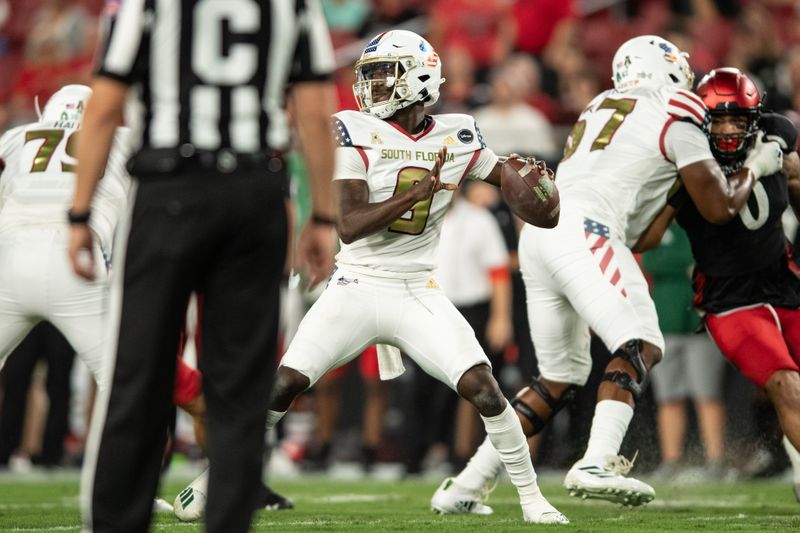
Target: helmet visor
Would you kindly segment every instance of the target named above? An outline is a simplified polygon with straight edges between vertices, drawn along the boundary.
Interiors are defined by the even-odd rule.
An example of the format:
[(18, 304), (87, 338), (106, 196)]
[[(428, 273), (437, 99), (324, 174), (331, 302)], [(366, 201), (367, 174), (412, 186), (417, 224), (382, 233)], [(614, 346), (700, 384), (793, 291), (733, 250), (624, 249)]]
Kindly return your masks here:
[(406, 96), (408, 92), (404, 77), (406, 72), (402, 60), (407, 58), (387, 57), (379, 57), (360, 61), (355, 64), (356, 81), (353, 90), (360, 110), (367, 110), (378, 104), (399, 100)]

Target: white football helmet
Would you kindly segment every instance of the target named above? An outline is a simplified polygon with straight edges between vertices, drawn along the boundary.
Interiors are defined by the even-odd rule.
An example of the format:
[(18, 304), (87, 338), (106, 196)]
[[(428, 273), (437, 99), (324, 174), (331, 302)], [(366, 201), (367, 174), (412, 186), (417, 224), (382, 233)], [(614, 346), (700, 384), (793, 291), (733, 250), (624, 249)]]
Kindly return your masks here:
[(688, 54), (679, 50), (674, 44), (660, 37), (652, 35), (646, 35), (633, 38), (621, 45), (615, 54), (612, 63), (612, 79), (617, 90), (623, 91), (637, 87), (661, 87), (667, 85), (673, 85), (682, 89), (691, 90), (694, 82), (694, 74), (687, 60)]
[(378, 35), (369, 42), (355, 66), (356, 82), (352, 87), (360, 110), (381, 119), (389, 118), (398, 110), (417, 102), (422, 102), (427, 106), (433, 105), (439, 98), (439, 86), (445, 81), (441, 76), (441, 63), (437, 54), (429, 43), (423, 38), (415, 33), (404, 30), (393, 30)]
[(73, 128), (78, 128), (82, 120), (87, 101), (93, 92), (89, 86), (74, 84), (64, 86), (52, 95), (45, 106), (42, 112), (38, 113), (38, 100), (36, 101), (37, 113), (39, 114), (39, 121), (46, 124), (65, 123), (69, 122), (74, 124)]

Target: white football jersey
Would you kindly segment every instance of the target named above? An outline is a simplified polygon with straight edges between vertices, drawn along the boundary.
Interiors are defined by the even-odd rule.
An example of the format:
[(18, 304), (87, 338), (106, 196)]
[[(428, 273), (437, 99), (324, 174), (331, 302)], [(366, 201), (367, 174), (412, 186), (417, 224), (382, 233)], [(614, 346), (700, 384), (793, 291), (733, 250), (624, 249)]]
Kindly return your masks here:
[[(65, 226), (67, 209), (71, 206), (75, 188), (76, 142), (79, 130), (60, 124), (31, 123), (7, 131), (0, 139), (0, 157), (5, 165), (0, 176), (0, 233), (33, 226)], [(110, 253), (115, 228), (120, 214), (126, 203), (131, 181), (124, 166), (130, 154), (129, 129), (119, 127), (109, 158), (105, 174), (99, 182), (93, 202), (90, 226), (95, 232), (104, 251)]]
[(706, 118), (707, 109), (699, 97), (687, 91), (667, 86), (656, 89), (638, 88), (622, 92), (612, 89), (599, 94), (580, 115), (565, 144), (564, 156), (557, 170), (556, 180), (563, 209), (576, 207), (588, 217), (609, 225), (613, 233), (624, 238), (627, 245), (632, 246), (666, 203), (667, 193), (677, 177), (677, 170), (692, 163), (713, 158), (706, 138), (701, 129)]
[[(418, 135), (410, 135), (391, 122), (353, 111), (343, 111), (334, 115), (334, 126), (339, 146), (337, 150), (335, 179), (358, 179), (367, 181), (369, 192), (369, 203), (377, 203), (387, 200), (397, 192), (405, 190), (424, 177), (433, 166), (438, 150), (447, 145), (448, 154), (441, 170), (440, 178), (443, 183), (459, 184), (464, 179), (485, 179), (497, 163), (497, 156), (486, 147), (473, 118), (462, 114), (434, 115), (426, 129)], [(443, 219), (452, 199), (453, 191), (441, 191), (434, 194), (431, 200), (421, 201), (387, 228), (349, 244), (341, 243), (341, 249), (336, 259), (338, 264), (350, 270), (367, 269), (374, 275), (400, 277), (433, 270), (436, 265), (437, 250)]]

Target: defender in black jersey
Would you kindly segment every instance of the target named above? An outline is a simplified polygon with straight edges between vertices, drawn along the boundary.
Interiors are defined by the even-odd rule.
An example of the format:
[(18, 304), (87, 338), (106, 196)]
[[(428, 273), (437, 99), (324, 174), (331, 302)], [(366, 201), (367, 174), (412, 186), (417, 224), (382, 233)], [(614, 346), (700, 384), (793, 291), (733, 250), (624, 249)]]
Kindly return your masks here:
[[(784, 152), (784, 166), (782, 171), (760, 178), (739, 215), (726, 224), (716, 225), (704, 220), (680, 183), (672, 191), (668, 205), (636, 247), (641, 251), (657, 244), (672, 217), (687, 231), (696, 263), (693, 274), (694, 304), (704, 317), (705, 326), (727, 359), (749, 379), (766, 391), (778, 413), (782, 429), (794, 448), (787, 446), (787, 450), (798, 459), (796, 448), (800, 448), (800, 269), (792, 256), (790, 243), (784, 234), (781, 217), (789, 205), (800, 218), (800, 160), (797, 153), (797, 132), (793, 124), (781, 115), (761, 112), (760, 97), (754, 83), (737, 69), (725, 68), (712, 71), (699, 85), (696, 91), (709, 109), (711, 119), (708, 131), (712, 151), (728, 176), (740, 168), (756, 136), (761, 135), (780, 144)], [(800, 484), (795, 483), (795, 492), (800, 501)]]

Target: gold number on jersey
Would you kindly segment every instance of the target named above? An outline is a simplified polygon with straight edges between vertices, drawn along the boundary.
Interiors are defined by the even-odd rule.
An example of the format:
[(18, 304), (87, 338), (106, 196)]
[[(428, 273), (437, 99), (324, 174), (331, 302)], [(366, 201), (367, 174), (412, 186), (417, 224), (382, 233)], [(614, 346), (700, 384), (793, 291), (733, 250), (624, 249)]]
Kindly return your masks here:
[(614, 112), (599, 133), (592, 145), (590, 151), (603, 150), (612, 141), (613, 137), (617, 130), (622, 124), (627, 116), (634, 108), (636, 103), (636, 99), (620, 99), (618, 100), (606, 98), (597, 109), (613, 109)]
[[(63, 140), (65, 130), (61, 129), (45, 129), (43, 130), (33, 130), (26, 132), (25, 139), (25, 143), (37, 140), (41, 140), (42, 142), (34, 157), (30, 172), (45, 172), (49, 165), (52, 157), (59, 144)], [(66, 154), (75, 159), (75, 151), (77, 135), (77, 131), (71, 133), (67, 138), (65, 149)], [(69, 163), (61, 162), (61, 169), (65, 172), (74, 172), (76, 166)]]
[[(73, 132), (67, 139), (65, 147), (65, 154), (71, 158), (76, 159), (77, 156), (76, 151), (77, 140), (78, 136), (78, 131)], [(61, 164), (61, 168), (63, 172), (75, 172), (76, 165), (62, 161)]]
[[(632, 112), (636, 103), (636, 99), (617, 99), (605, 98), (595, 110), (608, 109), (612, 109), (615, 111), (604, 125), (590, 147), (590, 151), (601, 150), (605, 149), (611, 142), (617, 130), (621, 126), (628, 114)], [(574, 154), (578, 147), (583, 137), (586, 127), (586, 120), (579, 120), (573, 127), (567, 139), (564, 149), (562, 161), (566, 160)]]
[(30, 172), (45, 172), (56, 148), (63, 138), (64, 130), (60, 129), (48, 129), (46, 130), (34, 130), (26, 132), (25, 143), (37, 140), (43, 141), (34, 157)]
[[(432, 196), (416, 203), (410, 210), (411, 218), (400, 218), (390, 225), (388, 229), (393, 232), (414, 235), (419, 235), (424, 231), (430, 211)], [(420, 181), (429, 171), (428, 169), (416, 167), (405, 167), (399, 171), (394, 194), (401, 193)]]
[(575, 124), (569, 134), (565, 143), (562, 161), (566, 160), (574, 154), (578, 147), (584, 135), (586, 127), (586, 120), (578, 120)]

